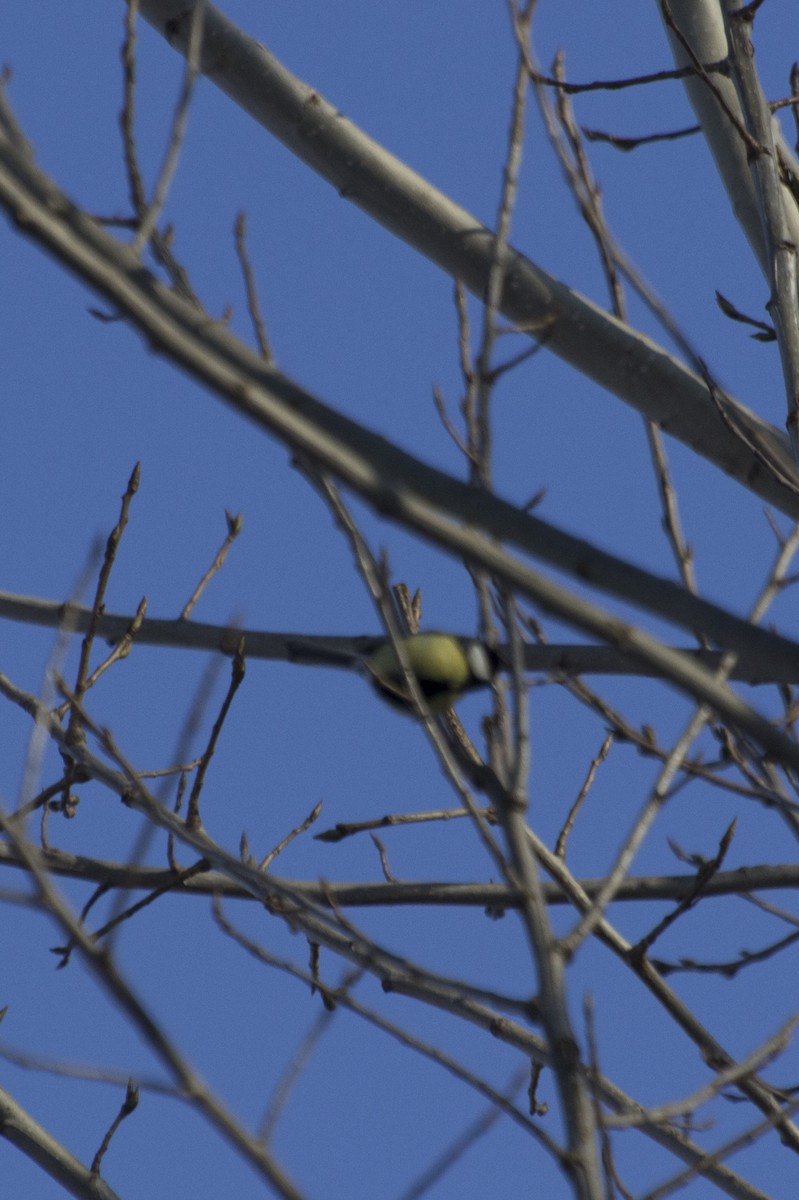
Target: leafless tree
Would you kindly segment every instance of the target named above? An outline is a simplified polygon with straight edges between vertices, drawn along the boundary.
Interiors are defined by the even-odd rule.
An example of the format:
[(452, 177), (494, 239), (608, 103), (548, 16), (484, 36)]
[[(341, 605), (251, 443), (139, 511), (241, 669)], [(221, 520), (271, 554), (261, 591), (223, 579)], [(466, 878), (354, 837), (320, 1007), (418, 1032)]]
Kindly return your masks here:
[[(287, 451), (284, 485), (310, 488), (394, 643), (425, 624), (423, 579), (404, 587), (373, 531), (402, 532), (453, 565), (474, 596), (479, 633), (504, 665), (477, 729), (451, 711), (432, 716), (405, 661), (407, 702), (432, 749), (429, 793), (398, 814), (374, 796), (375, 819), (326, 824), (312, 801), (286, 818), (278, 842), (266, 850), (209, 816), (240, 779), (218, 766), (236, 720), (245, 670), (276, 662), (310, 680), (316, 667), (363, 670), (372, 636), (198, 622), (191, 614), (243, 528), (240, 515), (228, 514), (226, 538), (176, 620), (107, 609), (108, 591), (137, 506), (141, 469), (133, 469), (109, 535), (70, 596), (0, 595), (3, 641), (30, 624), (50, 632), (49, 662), (41, 690), (1, 669), (0, 688), (20, 755), (6, 765), (6, 798), (22, 763), (19, 801), (1, 811), (4, 918), (14, 969), (3, 979), (10, 1019), (0, 1053), (33, 1081), (32, 1102), (0, 1088), (2, 1137), (73, 1196), (134, 1196), (147, 1148), (161, 1179), (191, 1159), (197, 1180), (247, 1164), (265, 1195), (372, 1195), (385, 1156), (382, 1195), (469, 1194), (457, 1172), (498, 1160), (497, 1195), (765, 1197), (796, 1175), (795, 970), (799, 755), (793, 559), (799, 540), (799, 290), (799, 166), (785, 134), (799, 101), (797, 67), (783, 97), (766, 97), (752, 53), (771, 6), (723, 0), (659, 0), (664, 42), (674, 66), (653, 75), (634, 62), (625, 78), (570, 80), (565, 57), (539, 62), (535, 0), (496, 5), (497, 37), (512, 54), (509, 128), (496, 217), (490, 228), (407, 166), (224, 14), (201, 0), (130, 0), (120, 8), (122, 145), (130, 211), (101, 217), (42, 164), (6, 83), (0, 95), (0, 204), (30, 256), (42, 249), (95, 294), (97, 342), (121, 319), (165, 360)], [(211, 85), (359, 210), (451, 277), (460, 397), (435, 389), (426, 431), (413, 429), (401, 446), (280, 370), (243, 215), (235, 223), (235, 252), (252, 329), (248, 340), (205, 308), (192, 261), (182, 261), (173, 188), (199, 87)], [(618, 99), (620, 114), (655, 88), (687, 92), (698, 128), (655, 130), (676, 157), (700, 143), (711, 156), (769, 296), (763, 319), (721, 294), (718, 309), (749, 352), (780, 356), (788, 435), (738, 399), (734, 360), (720, 373), (640, 274), (606, 219), (592, 156), (598, 142), (641, 161), (643, 140), (590, 127), (593, 97)], [(512, 381), (534, 393), (540, 364), (554, 357), (606, 399), (641, 414), (648, 457), (632, 467), (660, 499), (659, 570), (639, 566), (622, 527), (580, 537), (547, 518), (542, 495), (514, 502), (495, 450), (503, 390)], [(534, 263), (512, 231), (527, 184), (521, 157), (532, 124), (539, 123), (574, 202), (574, 225), (588, 232), (607, 290), (602, 306)], [(746, 513), (767, 508), (754, 561), (770, 560), (752, 599), (744, 584), (723, 603), (702, 592), (668, 457), (674, 445), (689, 495), (717, 485)], [(148, 179), (138, 138), (139, 54), (159, 34), (182, 81), (160, 170)], [(27, 973), (42, 970), (28, 933), (31, 915), (57, 929), (57, 975), (45, 974), (48, 1008), (63, 1026), (63, 1055), (51, 1055), (16, 1033), (12, 1016)], [(224, 1035), (239, 1035), (246, 1062), (222, 1080), (209, 1068), (215, 1028), (181, 1016), (235, 971)], [(137, 684), (176, 748), (154, 767), (112, 712), (132, 703), (131, 662), (153, 645)], [(56, 1079), (74, 1120), (85, 1105), (94, 1158), (37, 1119), (38, 1095)], [(188, 981), (167, 951), (144, 967), (129, 949), (137, 930), (178, 923), (180, 948), (203, 957)], [(453, 1101), (434, 1130), (414, 1124), (425, 1085), (420, 1059), (483, 1107)], [(330, 883), (331, 861), (372, 834), (381, 877)], [(187, 712), (173, 702), (169, 665), (200, 650), (212, 663)], [(384, 1134), (368, 1146), (329, 1047), (335, 1040), (367, 1108), (381, 1108)], [(95, 985), (104, 1011), (122, 1018), (78, 1064), (70, 1027), (90, 1020)], [(417, 839), (417, 881), (398, 879), (383, 828)], [(320, 782), (331, 769), (304, 709), (290, 714)], [(596, 425), (586, 420), (553, 466), (579, 487), (569, 459), (576, 446), (589, 453)], [(562, 776), (572, 802), (555, 820), (535, 779)], [(462, 466), (431, 465), (425, 439), (444, 428)], [(470, 947), (477, 928), (498, 949), (489, 969), (452, 953)], [(260, 1022), (279, 1029), (284, 1062), (260, 1053)], [(742, 950), (737, 933), (749, 910), (757, 910), (760, 943)], [(326, 1109), (295, 1100), (310, 1077), (328, 1097)], [(693, 251), (675, 227), (651, 232), (685, 257)], [(340, 761), (353, 796), (367, 786), (357, 762)], [(91, 461), (91, 438), (74, 428), (74, 462)], [(598, 453), (602, 472), (626, 471), (608, 443)], [(74, 977), (76, 1016), (52, 980)], [(253, 1117), (253, 1073), (271, 1100)], [(558, 396), (539, 397), (542, 428)], [(220, 662), (230, 677), (214, 712)], [(674, 171), (675, 213), (686, 178)], [(434, 799), (444, 773), (450, 798)], [(537, 712), (550, 735), (536, 739)]]

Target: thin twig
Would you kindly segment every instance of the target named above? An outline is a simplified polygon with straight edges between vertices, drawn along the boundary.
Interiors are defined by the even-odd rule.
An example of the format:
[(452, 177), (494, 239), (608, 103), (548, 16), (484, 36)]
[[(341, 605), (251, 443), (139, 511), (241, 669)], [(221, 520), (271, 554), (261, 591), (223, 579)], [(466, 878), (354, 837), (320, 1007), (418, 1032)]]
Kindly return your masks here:
[(238, 214), (235, 224), (235, 246), (245, 284), (248, 309), (261, 356), (268, 365), (275, 365), (275, 358), (268, 337), (259, 300), (256, 282), (246, 242), (246, 215), (243, 211)]
[(92, 1162), (90, 1170), (93, 1176), (98, 1176), (103, 1159), (110, 1146), (113, 1137), (123, 1121), (135, 1111), (139, 1102), (139, 1090), (131, 1078), (127, 1084), (125, 1097), (116, 1116), (105, 1134)]
[(566, 844), (575, 822), (577, 816), (594, 782), (598, 768), (606, 759), (613, 744), (614, 736), (612, 730), (606, 736), (600, 749), (591, 762), (585, 779), (576, 798), (569, 811), (556, 841), (554, 852), (557, 856), (565, 859)]
[(197, 828), (200, 824), (199, 802), (206, 775), (215, 751), (221, 732), (237, 691), (244, 679), (246, 667), (244, 653), (244, 642), (243, 637), (231, 665), (231, 674), (229, 687), (211, 731), (206, 748), (202, 755), (195, 777), (187, 808), (186, 823), (189, 828)]
[(185, 135), (190, 105), (196, 82), (199, 76), (205, 14), (205, 0), (196, 0), (191, 10), (186, 67), (163, 162), (151, 199), (145, 210), (141, 212), (138, 230), (131, 247), (132, 252), (138, 256), (149, 241), (166, 201), (179, 160)]
[(225, 514), (227, 529), (225, 538), (208, 569), (201, 578), (197, 586), (181, 612), (179, 620), (188, 620), (192, 611), (209, 583), (215, 574), (222, 568), (233, 543), (240, 534), (243, 526), (243, 519), (242, 514), (232, 514), (226, 510)]

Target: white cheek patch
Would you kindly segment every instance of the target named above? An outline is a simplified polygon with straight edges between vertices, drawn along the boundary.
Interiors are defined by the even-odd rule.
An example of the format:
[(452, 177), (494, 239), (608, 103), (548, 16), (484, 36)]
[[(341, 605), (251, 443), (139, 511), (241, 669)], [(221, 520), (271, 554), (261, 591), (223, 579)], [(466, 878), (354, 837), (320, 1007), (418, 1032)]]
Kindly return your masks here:
[(485, 647), (481, 643), (475, 642), (470, 645), (467, 652), (468, 663), (473, 676), (480, 681), (489, 682), (493, 676), (493, 671), (491, 661)]

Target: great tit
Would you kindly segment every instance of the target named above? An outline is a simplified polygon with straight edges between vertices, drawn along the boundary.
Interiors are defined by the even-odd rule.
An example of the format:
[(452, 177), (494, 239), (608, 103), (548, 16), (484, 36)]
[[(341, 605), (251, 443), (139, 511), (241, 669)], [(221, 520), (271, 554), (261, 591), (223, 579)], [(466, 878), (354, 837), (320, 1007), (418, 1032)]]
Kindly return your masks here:
[[(431, 713), (440, 713), (450, 707), (465, 692), (490, 685), (500, 664), (500, 659), (494, 650), (479, 640), (463, 638), (440, 632), (422, 632), (403, 638), (402, 642), (408, 662), (416, 677)], [(409, 709), (411, 703), (402, 668), (392, 643), (388, 640), (383, 642), (364, 659), (365, 670), (373, 685), (381, 696), (396, 706)]]

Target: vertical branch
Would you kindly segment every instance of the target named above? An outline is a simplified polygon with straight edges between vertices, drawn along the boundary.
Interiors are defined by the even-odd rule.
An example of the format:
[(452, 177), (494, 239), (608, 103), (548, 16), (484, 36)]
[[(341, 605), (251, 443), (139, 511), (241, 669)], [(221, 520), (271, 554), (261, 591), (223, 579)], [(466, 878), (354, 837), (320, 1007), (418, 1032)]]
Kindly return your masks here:
[(799, 462), (799, 292), (797, 284), (797, 247), (785, 214), (785, 194), (780, 180), (779, 165), (773, 133), (773, 119), (759, 84), (754, 64), (754, 51), (750, 32), (753, 14), (749, 9), (743, 9), (738, 0), (724, 0), (724, 17), (730, 48), (730, 68), (748, 131), (753, 139), (748, 148), (748, 158), (760, 214), (771, 294), (767, 305), (777, 336), (785, 386), (788, 412), (786, 423), (795, 459)]
[[(120, 541), (127, 525), (131, 504), (139, 486), (141, 475), (141, 463), (136, 463), (122, 498), (119, 518), (107, 540), (106, 548), (98, 579), (89, 627), (82, 641), (77, 677), (74, 689), (74, 694), (78, 702), (82, 702), (87, 686), (90, 659), (99, 619), (103, 612), (106, 591)], [(74, 732), (77, 720), (74, 709), (70, 719), (70, 729)]]
[(132, 246), (133, 253), (139, 254), (149, 241), (166, 200), (179, 160), (185, 135), (191, 100), (200, 69), (200, 60), (205, 11), (205, 0), (197, 0), (192, 9), (185, 69), (182, 87), (174, 115), (171, 132), (160, 173), (154, 189), (152, 199), (144, 212), (140, 214), (140, 224)]

